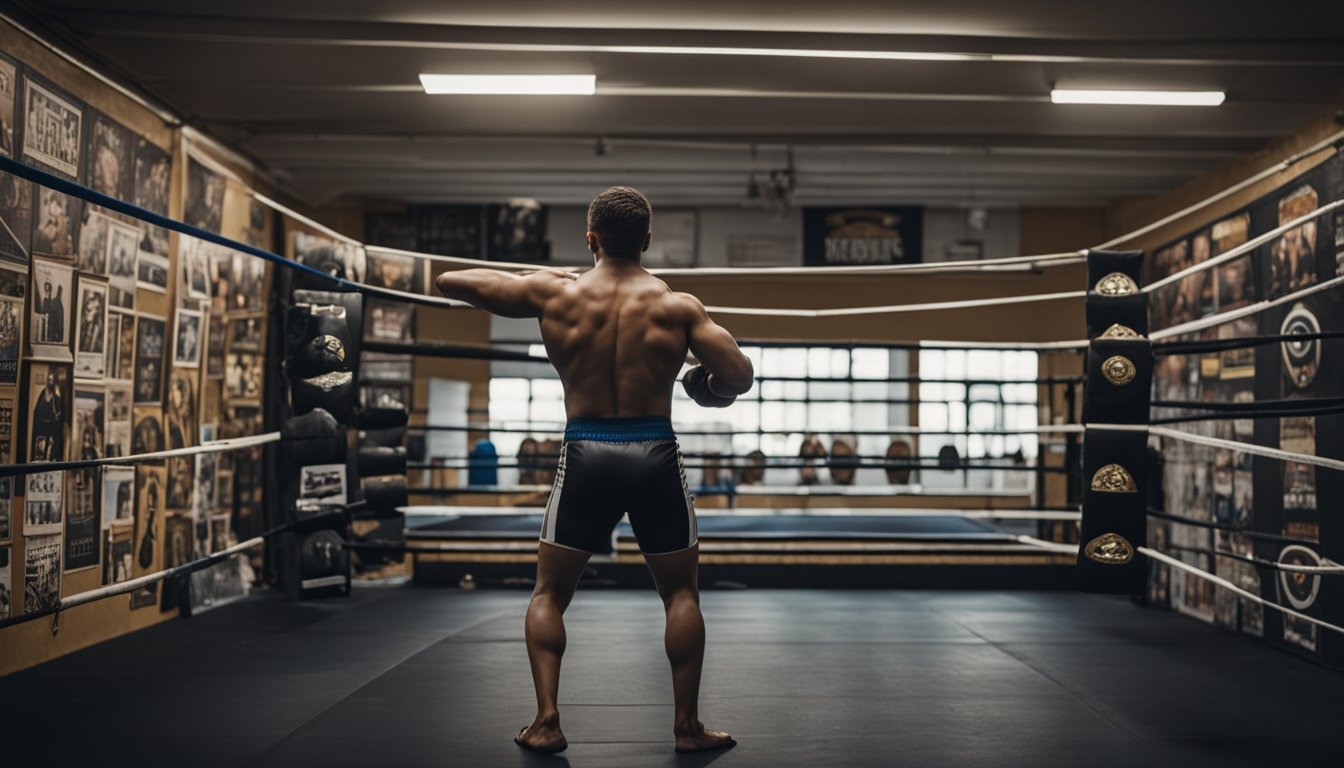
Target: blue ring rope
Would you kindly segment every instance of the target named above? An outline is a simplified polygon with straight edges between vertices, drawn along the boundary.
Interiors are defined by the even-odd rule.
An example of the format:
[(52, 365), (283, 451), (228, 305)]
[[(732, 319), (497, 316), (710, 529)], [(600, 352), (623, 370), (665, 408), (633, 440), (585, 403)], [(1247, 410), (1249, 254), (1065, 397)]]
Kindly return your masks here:
[(329, 281), (335, 285), (373, 296), (437, 307), (460, 307), (461, 305), (442, 298), (374, 286), (334, 276), (315, 268), (268, 251), (168, 217), (96, 191), (77, 183), (43, 171), (0, 154), (0, 170), (28, 180), (70, 196), (130, 216), (143, 222), (242, 252), (285, 267)]

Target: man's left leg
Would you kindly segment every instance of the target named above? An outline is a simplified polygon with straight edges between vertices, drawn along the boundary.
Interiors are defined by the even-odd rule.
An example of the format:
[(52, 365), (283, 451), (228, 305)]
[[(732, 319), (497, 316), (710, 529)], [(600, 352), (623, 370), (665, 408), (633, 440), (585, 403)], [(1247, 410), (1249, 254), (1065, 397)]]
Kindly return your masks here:
[(539, 752), (560, 752), (568, 746), (560, 727), (557, 699), (561, 659), (566, 647), (566, 635), (562, 616), (571, 600), (590, 555), (586, 552), (554, 545), (544, 541), (539, 543), (537, 581), (526, 616), (525, 631), (528, 654), (536, 691), (538, 710), (535, 720), (523, 729), (514, 740), (520, 745)]

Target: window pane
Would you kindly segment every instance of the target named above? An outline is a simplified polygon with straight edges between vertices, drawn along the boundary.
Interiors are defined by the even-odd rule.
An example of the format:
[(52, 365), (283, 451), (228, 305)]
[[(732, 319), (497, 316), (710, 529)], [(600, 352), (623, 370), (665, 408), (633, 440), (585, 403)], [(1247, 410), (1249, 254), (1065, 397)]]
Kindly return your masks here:
[(888, 373), (889, 351), (884, 349), (871, 349), (859, 348), (852, 351), (852, 374), (854, 378), (875, 379), (887, 379)]

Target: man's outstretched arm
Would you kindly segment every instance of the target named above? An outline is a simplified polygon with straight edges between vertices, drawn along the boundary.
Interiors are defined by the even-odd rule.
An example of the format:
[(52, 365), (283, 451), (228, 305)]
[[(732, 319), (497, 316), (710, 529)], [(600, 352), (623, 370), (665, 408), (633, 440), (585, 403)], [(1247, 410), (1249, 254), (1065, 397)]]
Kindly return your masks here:
[(544, 303), (562, 289), (566, 281), (575, 279), (571, 274), (555, 271), (541, 271), (524, 274), (517, 274), (491, 269), (468, 269), (441, 273), (435, 280), (436, 287), (448, 298), (463, 301), (494, 314), (514, 318), (539, 317)]

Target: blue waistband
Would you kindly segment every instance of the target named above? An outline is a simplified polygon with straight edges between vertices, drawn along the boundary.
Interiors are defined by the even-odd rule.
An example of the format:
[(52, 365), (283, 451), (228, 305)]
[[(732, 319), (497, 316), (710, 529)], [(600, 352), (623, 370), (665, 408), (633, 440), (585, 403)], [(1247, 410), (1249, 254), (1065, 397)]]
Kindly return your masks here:
[(675, 439), (675, 435), (669, 418), (657, 416), (645, 417), (583, 418), (571, 419), (567, 423), (564, 437), (565, 441), (577, 441), (582, 440), (621, 443)]

